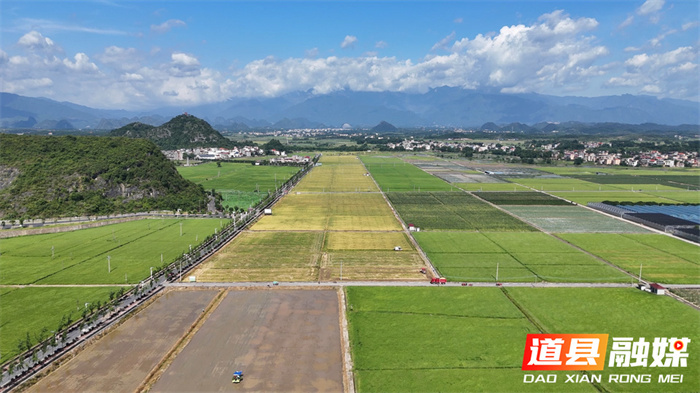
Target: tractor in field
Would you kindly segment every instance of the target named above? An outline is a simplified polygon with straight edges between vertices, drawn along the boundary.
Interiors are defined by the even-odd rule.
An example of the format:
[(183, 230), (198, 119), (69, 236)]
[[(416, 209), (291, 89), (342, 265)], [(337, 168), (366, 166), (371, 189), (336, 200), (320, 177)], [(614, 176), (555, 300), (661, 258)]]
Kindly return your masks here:
[(237, 371), (233, 373), (232, 383), (240, 383), (243, 379), (243, 372), (241, 371)]

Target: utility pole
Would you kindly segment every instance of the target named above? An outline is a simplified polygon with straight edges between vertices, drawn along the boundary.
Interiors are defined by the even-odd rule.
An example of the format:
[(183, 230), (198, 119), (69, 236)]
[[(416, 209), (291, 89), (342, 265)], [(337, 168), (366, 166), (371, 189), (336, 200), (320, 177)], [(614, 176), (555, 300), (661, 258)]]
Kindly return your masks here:
[(496, 276), (496, 281), (498, 281), (499, 269), (499, 263), (497, 263)]
[(640, 264), (639, 280), (640, 285), (642, 281), (642, 264)]
[(182, 229), (182, 221), (180, 224), (180, 236), (184, 235), (183, 234)]
[(343, 266), (343, 262), (341, 259), (340, 264), (340, 281), (342, 281), (342, 274)]
[(108, 273), (111, 273), (111, 258), (108, 254), (107, 258), (108, 264)]

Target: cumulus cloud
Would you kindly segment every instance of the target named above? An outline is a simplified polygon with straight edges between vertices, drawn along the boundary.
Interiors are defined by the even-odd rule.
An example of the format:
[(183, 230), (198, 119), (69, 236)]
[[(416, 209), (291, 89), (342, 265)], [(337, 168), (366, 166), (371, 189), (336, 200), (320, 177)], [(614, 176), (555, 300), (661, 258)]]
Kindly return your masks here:
[(181, 20), (177, 19), (171, 19), (164, 22), (159, 25), (151, 25), (151, 31), (157, 33), (165, 33), (176, 27), (185, 27), (187, 26), (185, 22)]
[(199, 74), (200, 70), (200, 64), (199, 60), (195, 57), (191, 55), (184, 53), (176, 52), (171, 54), (171, 63), (172, 67), (171, 70), (174, 75), (181, 76), (191, 76)]
[(638, 91), (644, 93), (657, 94), (663, 97), (687, 97), (698, 98), (697, 87), (699, 82), (697, 60), (699, 53), (696, 47), (684, 46), (668, 52), (651, 54), (645, 53), (638, 54), (629, 58), (624, 62), (625, 70), (621, 75), (609, 78), (605, 85), (609, 87), (637, 87)]
[(388, 43), (382, 40), (379, 41), (375, 43), (375, 48), (382, 49), (384, 49), (388, 47)]
[(69, 59), (64, 59), (63, 64), (69, 69), (74, 71), (85, 72), (94, 72), (99, 70), (96, 64), (92, 63), (87, 55), (83, 53), (77, 53), (74, 57), (74, 61), (70, 61)]
[(49, 50), (54, 48), (54, 42), (49, 38), (44, 36), (40, 33), (36, 31), (31, 31), (24, 35), (19, 39), (17, 44), (22, 47), (32, 50)]
[(500, 87), (505, 92), (539, 91), (550, 88), (576, 88), (602, 72), (594, 62), (610, 53), (606, 47), (593, 45), (594, 37), (582, 35), (598, 27), (598, 22), (591, 18), (572, 19), (561, 10), (541, 16), (536, 24), (529, 26), (521, 25), (505, 26), (494, 36), (477, 35), (474, 39), (465, 38), (456, 42), (452, 47), (452, 51), (475, 61), (471, 73), (480, 84)]
[(354, 48), (355, 43), (358, 41), (357, 37), (349, 35), (346, 35), (346, 36), (340, 45), (342, 49), (353, 48)]

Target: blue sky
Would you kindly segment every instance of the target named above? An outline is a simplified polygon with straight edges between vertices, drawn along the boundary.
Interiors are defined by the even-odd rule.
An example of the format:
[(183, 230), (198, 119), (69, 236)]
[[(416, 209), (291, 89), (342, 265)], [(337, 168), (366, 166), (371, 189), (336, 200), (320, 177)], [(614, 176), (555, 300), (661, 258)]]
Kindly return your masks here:
[(21, 1), (3, 0), (0, 4), (0, 74), (3, 91), (75, 102), (93, 107), (139, 109), (174, 104), (196, 105), (238, 97), (273, 97), (300, 90), (321, 94), (338, 90), (422, 92), (445, 85), (471, 89), (488, 88), (508, 93), (533, 92), (545, 94), (594, 96), (621, 94), (647, 94), (665, 98), (699, 100), (700, 4), (696, 1), (647, 0), (633, 1), (353, 1), (285, 1)]

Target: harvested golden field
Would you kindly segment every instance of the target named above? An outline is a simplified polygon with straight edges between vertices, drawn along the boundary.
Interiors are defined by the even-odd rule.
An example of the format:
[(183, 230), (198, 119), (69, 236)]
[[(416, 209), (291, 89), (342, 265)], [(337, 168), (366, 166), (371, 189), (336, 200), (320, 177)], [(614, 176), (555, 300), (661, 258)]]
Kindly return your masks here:
[(328, 156), (324, 155), (320, 161), (322, 165), (314, 168), (295, 188), (295, 192), (377, 192), (378, 190), (374, 182), (359, 159), (354, 156)]
[(378, 193), (362, 194), (355, 193), (321, 194), (297, 194), (291, 193), (284, 198), (272, 209), (274, 214), (264, 217), (250, 229), (254, 231), (269, 230), (328, 230), (351, 231), (398, 231), (402, 229), (382, 195)]

